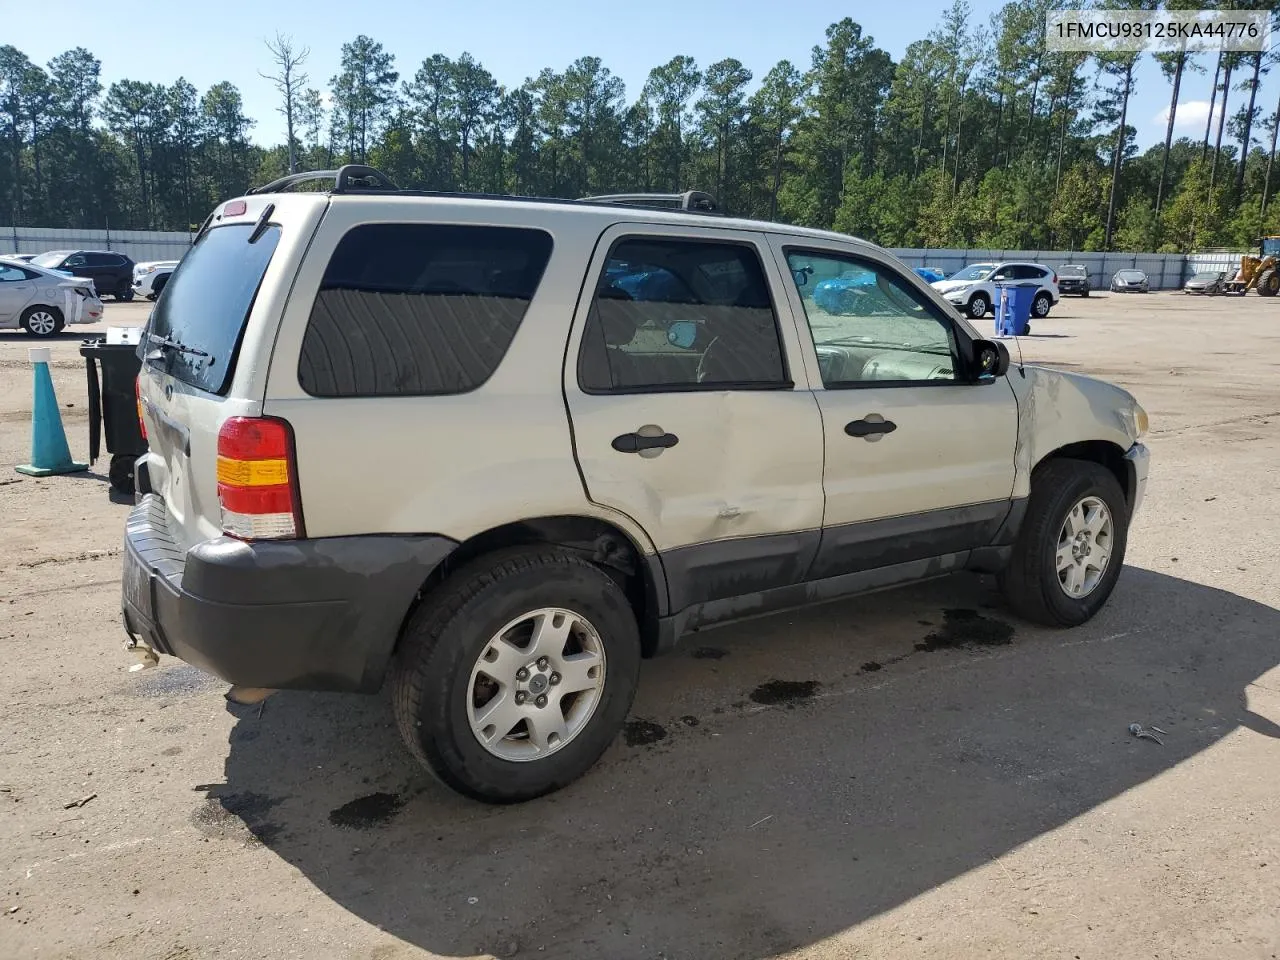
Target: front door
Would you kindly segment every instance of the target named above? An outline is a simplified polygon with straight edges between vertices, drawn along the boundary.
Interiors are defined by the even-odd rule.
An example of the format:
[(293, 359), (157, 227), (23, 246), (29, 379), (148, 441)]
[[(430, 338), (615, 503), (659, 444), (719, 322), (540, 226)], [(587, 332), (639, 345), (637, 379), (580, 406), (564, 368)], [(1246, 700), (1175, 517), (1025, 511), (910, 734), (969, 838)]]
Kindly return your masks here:
[(631, 224), (613, 228), (600, 239), (579, 305), (564, 375), (577, 458), (589, 498), (637, 521), (656, 546), (668, 580), (672, 613), (696, 604), (794, 584), (804, 578), (816, 552), (821, 532), (823, 438), (817, 405), (804, 380), (796, 326), (788, 316), (782, 279), (762, 235), (738, 231)]
[(774, 238), (775, 254), (791, 280), (789, 293), (797, 315), (803, 316), (812, 339), (805, 345), (823, 383), (815, 392), (822, 413), (825, 441), (824, 487), (826, 502), (824, 533), (812, 576), (820, 578), (956, 554), (989, 543), (1011, 508), (1017, 429), (1017, 406), (1011, 386), (1004, 378), (972, 383), (961, 368), (960, 338), (970, 336), (899, 268), (874, 253), (794, 245), (784, 238)]

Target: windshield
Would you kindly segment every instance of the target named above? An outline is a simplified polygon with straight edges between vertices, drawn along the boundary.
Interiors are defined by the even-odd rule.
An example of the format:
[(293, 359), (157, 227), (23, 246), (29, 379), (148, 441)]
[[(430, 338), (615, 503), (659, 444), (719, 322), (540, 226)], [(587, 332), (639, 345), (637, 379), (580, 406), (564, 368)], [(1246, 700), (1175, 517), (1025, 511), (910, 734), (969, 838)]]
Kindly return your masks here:
[(248, 242), (256, 227), (253, 223), (242, 223), (212, 228), (200, 237), (172, 275), (151, 319), (144, 348), (148, 362), (184, 382), (218, 395), (227, 391), (244, 329), (259, 287), (280, 238), (280, 227), (269, 225), (253, 243)]
[(1261, 239), (1261, 253), (1264, 257), (1269, 256), (1280, 256), (1280, 237), (1270, 237)]
[(952, 275), (949, 279), (954, 280), (978, 280), (985, 279), (988, 274), (994, 269), (995, 264), (973, 264)]
[(1208, 281), (1217, 279), (1219, 274), (1215, 271), (1210, 271), (1208, 272), (1201, 272), (1194, 275), (1191, 279), (1194, 281)]
[(53, 267), (60, 263), (66, 258), (70, 251), (49, 251), (34, 258), (30, 261), (38, 266), (47, 267)]
[(1130, 271), (1121, 271), (1116, 274), (1121, 279), (1128, 281), (1134, 280), (1139, 281), (1145, 278), (1145, 276), (1142, 272), (1129, 270)]
[(1069, 265), (1059, 267), (1058, 272), (1060, 276), (1073, 277), (1081, 277), (1086, 275), (1086, 271), (1083, 266)]

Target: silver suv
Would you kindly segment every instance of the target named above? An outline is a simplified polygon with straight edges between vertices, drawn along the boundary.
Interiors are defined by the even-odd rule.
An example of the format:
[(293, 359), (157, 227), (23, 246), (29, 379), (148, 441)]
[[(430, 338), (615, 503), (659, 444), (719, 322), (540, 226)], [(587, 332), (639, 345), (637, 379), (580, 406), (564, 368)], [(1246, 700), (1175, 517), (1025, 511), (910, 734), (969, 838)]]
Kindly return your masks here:
[(320, 174), (336, 181), (328, 192), (289, 192), (298, 175), (226, 203), (212, 214), (155, 307), (140, 349), (139, 407), (151, 449), (137, 464), (138, 500), (127, 524), (123, 577), (124, 621), (133, 643), (182, 658), (240, 687), (377, 692), (386, 679), (408, 750), (451, 787), (486, 802), (522, 801), (562, 787), (587, 771), (619, 732), (632, 702), (641, 663), (706, 625), (969, 569), (998, 573), (1012, 609), (1034, 622), (1065, 627), (1088, 621), (1106, 601), (1122, 568), (1128, 527), (1147, 483), (1146, 414), (1128, 392), (1094, 379), (1028, 366), (1011, 371), (1004, 346), (984, 340), (911, 270), (881, 248), (840, 234), (718, 217), (698, 195), (558, 201), (400, 192), (374, 169), (350, 167)]

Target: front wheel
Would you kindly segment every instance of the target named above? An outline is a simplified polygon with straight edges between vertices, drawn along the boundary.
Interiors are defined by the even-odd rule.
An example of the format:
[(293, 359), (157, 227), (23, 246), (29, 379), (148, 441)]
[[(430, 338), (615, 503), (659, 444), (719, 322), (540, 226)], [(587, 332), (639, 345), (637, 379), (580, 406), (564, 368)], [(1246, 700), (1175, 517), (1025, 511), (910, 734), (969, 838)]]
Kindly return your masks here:
[(401, 639), (392, 673), (392, 696), (397, 725), (409, 750), (448, 786), (472, 798), (491, 803), (518, 803), (555, 791), (585, 774), (618, 735), (634, 697), (640, 665), (640, 641), (637, 620), (624, 592), (606, 571), (573, 554), (554, 547), (529, 547), (484, 556), (459, 570), (434, 592), (412, 616)]
[(1110, 596), (1123, 565), (1130, 517), (1125, 496), (1116, 477), (1095, 462), (1061, 458), (1040, 466), (1033, 476), (1029, 507), (1008, 565), (1001, 575), (1001, 587), (1012, 609), (1025, 619), (1048, 626), (1065, 627), (1080, 625), (1094, 616)]
[(117, 292), (116, 297), (117, 301), (130, 302), (134, 299), (134, 292), (132, 286), (124, 286)]
[(988, 300), (983, 294), (976, 294), (968, 301), (968, 314), (973, 319), (980, 319), (984, 317), (990, 307)]

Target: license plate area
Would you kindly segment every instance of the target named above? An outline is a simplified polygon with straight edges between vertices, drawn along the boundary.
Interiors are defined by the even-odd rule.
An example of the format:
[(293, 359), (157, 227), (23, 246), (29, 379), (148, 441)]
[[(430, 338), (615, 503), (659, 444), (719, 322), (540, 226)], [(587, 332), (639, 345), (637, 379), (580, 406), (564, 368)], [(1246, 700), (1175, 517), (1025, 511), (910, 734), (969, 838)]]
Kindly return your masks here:
[(148, 570), (132, 550), (127, 550), (123, 576), (123, 590), (125, 602), (136, 612), (150, 622), (154, 622), (152, 596), (151, 578)]

